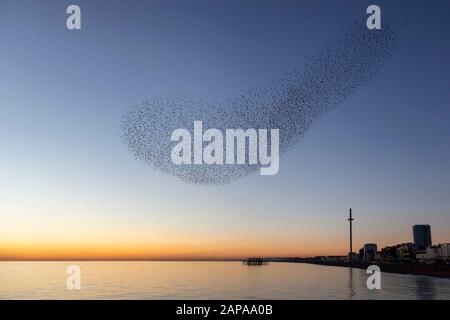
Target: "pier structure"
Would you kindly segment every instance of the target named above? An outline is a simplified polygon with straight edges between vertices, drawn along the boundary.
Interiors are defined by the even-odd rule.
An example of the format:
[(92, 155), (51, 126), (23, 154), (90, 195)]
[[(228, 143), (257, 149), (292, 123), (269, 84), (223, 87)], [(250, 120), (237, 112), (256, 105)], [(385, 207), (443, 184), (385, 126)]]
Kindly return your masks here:
[(251, 266), (260, 266), (266, 264), (268, 264), (260, 257), (250, 257), (243, 261), (244, 264)]

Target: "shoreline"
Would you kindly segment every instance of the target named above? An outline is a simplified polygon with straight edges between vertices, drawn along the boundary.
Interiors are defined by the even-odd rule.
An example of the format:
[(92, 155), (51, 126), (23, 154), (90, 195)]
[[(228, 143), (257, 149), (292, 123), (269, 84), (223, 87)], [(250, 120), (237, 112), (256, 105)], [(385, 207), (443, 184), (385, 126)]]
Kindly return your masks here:
[(315, 261), (310, 261), (299, 258), (292, 258), (270, 259), (270, 258), (266, 260), (270, 262), (303, 263), (308, 264), (328, 266), (351, 268), (366, 269), (371, 265), (376, 265), (380, 267), (381, 272), (403, 274), (438, 277), (450, 279), (450, 265), (446, 264), (411, 264), (389, 263), (369, 263), (357, 262), (351, 263), (347, 262)]

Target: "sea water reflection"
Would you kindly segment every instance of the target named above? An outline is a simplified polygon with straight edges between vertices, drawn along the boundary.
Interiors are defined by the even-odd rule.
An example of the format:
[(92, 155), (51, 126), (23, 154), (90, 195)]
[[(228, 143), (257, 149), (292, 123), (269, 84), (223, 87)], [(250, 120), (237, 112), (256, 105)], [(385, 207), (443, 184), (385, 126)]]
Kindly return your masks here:
[[(271, 263), (265, 266), (252, 267), (246, 266), (239, 262), (158, 262), (0, 262), (0, 299), (450, 299), (450, 279), (435, 278), (431, 277), (382, 273), (381, 282), (382, 290), (368, 290), (366, 284), (368, 276), (366, 270), (293, 263)], [(68, 290), (66, 286), (66, 267), (73, 264), (80, 265), (82, 272), (82, 290)]]

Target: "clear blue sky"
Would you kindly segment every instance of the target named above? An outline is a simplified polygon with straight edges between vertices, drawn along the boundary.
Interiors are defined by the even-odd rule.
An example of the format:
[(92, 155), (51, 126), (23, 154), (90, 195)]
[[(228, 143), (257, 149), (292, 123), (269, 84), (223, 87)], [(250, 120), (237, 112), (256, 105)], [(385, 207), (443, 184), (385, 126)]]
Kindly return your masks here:
[[(56, 242), (66, 244), (68, 255), (79, 246), (122, 246), (128, 251), (135, 244), (146, 245), (150, 256), (238, 256), (252, 253), (264, 255), (296, 255), (346, 253), (347, 227), (345, 219), (349, 206), (354, 207), (356, 247), (368, 241), (384, 245), (412, 241), (412, 224), (431, 223), (434, 242), (450, 242), (450, 125), (450, 2), (445, 1), (31, 1), (1, 1), (0, 15), (0, 259), (38, 250)], [(221, 188), (189, 185), (142, 164), (129, 153), (120, 136), (121, 117), (131, 106), (156, 97), (169, 98), (180, 96), (209, 99), (223, 99), (237, 94), (248, 85), (272, 80), (302, 64), (303, 58), (313, 55), (349, 25), (366, 17), (365, 8), (376, 3), (382, 8), (382, 19), (389, 19), (398, 35), (398, 49), (384, 70), (370, 84), (311, 127), (303, 141), (282, 158), (278, 175), (269, 178), (253, 174)], [(82, 9), (82, 31), (68, 31), (65, 25), (67, 5), (77, 3)]]

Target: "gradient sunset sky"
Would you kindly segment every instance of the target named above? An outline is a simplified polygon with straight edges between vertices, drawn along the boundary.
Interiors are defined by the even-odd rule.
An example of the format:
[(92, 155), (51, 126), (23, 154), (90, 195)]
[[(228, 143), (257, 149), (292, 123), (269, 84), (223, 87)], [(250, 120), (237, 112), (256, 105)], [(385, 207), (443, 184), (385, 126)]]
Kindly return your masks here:
[[(176, 259), (239, 258), (251, 255), (272, 256), (298, 256), (346, 254), (348, 250), (348, 207), (354, 208), (354, 250), (370, 241), (382, 246), (412, 241), (412, 224), (431, 224), (433, 243), (450, 242), (450, 40), (450, 1), (205, 1), (1, 1), (0, 15), (0, 260), (41, 259)], [(389, 19), (398, 36), (398, 48), (384, 70), (370, 84), (311, 127), (303, 141), (281, 159), (279, 173), (275, 176), (250, 175), (226, 186), (217, 187), (189, 185), (144, 165), (130, 154), (120, 137), (121, 116), (132, 106), (152, 98), (187, 97), (220, 100), (238, 94), (249, 85), (267, 82), (302, 64), (304, 57), (313, 56), (348, 26), (367, 17), (365, 10), (369, 4), (380, 4), (383, 19)], [(65, 23), (67, 6), (73, 3), (80, 5), (82, 12), (82, 31), (67, 31)]]

